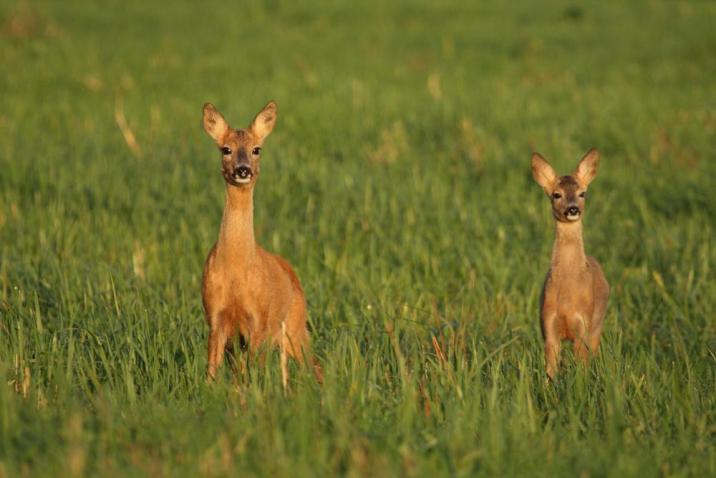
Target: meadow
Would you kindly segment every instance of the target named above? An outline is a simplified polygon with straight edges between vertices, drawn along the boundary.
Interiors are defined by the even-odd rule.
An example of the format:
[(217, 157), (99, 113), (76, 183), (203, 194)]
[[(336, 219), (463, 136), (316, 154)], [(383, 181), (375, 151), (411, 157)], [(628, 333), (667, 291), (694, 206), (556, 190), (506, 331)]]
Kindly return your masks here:
[[(707, 1), (385, 2), (270, 1), (266, 2), (0, 1), (0, 476), (715, 476), (716, 470), (716, 3)], [(291, 261), (308, 296), (313, 343), (326, 375), (322, 387), (295, 366), (288, 391), (282, 390), (277, 353), (237, 381), (225, 366), (217, 384), (205, 382), (207, 333), (200, 298), (202, 264), (219, 231), (224, 195), (219, 152), (201, 128), (201, 105), (211, 100), (235, 126), (244, 126), (270, 98), (279, 102), (278, 123), (264, 146), (254, 217), (259, 243)], [(584, 224), (586, 252), (600, 259), (612, 289), (600, 355), (584, 368), (566, 350), (558, 382), (546, 381), (538, 314), (540, 291), (555, 235), (548, 200), (530, 175), (530, 151), (537, 150), (565, 175), (592, 145), (602, 152), (600, 171), (590, 190)]]

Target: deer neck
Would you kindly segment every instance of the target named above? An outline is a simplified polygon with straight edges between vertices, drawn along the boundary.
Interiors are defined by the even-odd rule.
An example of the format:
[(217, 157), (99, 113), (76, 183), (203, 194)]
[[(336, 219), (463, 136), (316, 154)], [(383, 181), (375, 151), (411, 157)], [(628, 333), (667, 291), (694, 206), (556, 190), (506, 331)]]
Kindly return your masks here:
[(225, 204), (216, 251), (217, 256), (224, 264), (229, 264), (233, 267), (251, 262), (256, 257), (256, 245), (254, 236), (253, 215), (253, 186), (244, 188), (226, 185)]
[(558, 276), (568, 276), (572, 274), (580, 274), (586, 267), (586, 256), (584, 250), (582, 230), (582, 221), (568, 223), (556, 221), (556, 236), (553, 248), (551, 264), (551, 270), (553, 275)]

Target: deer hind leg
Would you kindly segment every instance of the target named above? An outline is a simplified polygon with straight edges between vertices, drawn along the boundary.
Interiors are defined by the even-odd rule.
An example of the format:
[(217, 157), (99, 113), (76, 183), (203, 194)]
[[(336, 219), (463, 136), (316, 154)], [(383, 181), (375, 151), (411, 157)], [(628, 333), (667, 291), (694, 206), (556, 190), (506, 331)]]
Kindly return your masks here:
[(238, 351), (234, 340), (228, 339), (225, 348), (227, 360), (231, 368), (233, 375), (238, 384), (240, 382), (241, 378), (246, 376), (248, 371), (246, 365), (245, 354), (242, 353), (245, 348), (243, 344), (243, 337), (240, 337), (240, 342), (238, 346)]
[(280, 356), (280, 363), (282, 379), (282, 385), (285, 391), (288, 385), (288, 350), (290, 347), (288, 336), (286, 330), (286, 323), (284, 320), (281, 324)]
[(602, 325), (600, 324), (599, 326), (594, 328), (590, 332), (587, 340), (589, 347), (589, 349), (592, 355), (597, 355), (599, 351), (600, 339), (601, 339)]
[(582, 316), (577, 315), (569, 322), (570, 331), (573, 338), (573, 351), (576, 358), (581, 362), (585, 363), (589, 361), (590, 346), (588, 340), (588, 330), (586, 322)]
[(285, 346), (287, 351), (287, 355), (297, 361), (300, 366), (311, 366), (315, 379), (319, 384), (323, 384), (323, 372), (321, 364), (312, 352), (310, 337), (308, 331), (305, 327), (297, 331), (293, 331), (293, 333), (287, 332)]
[(593, 354), (597, 354), (599, 350), (600, 341), (603, 323), (608, 302), (610, 291), (609, 285), (598, 262), (590, 257), (590, 263), (593, 267), (594, 287), (594, 307), (591, 319), (591, 326), (588, 339), (590, 350)]
[(596, 303), (592, 318), (592, 327), (589, 332), (588, 341), (590, 352), (594, 355), (598, 354), (603, 324), (604, 314), (605, 316), (607, 301), (606, 303), (606, 297), (604, 300)]
[(573, 343), (573, 351), (575, 356), (578, 361), (585, 363), (589, 361), (589, 347), (587, 342), (586, 337), (575, 337)]
[(279, 340), (280, 354), (280, 360), (283, 386), (286, 388), (288, 383), (288, 361), (289, 357), (295, 360), (299, 365), (303, 366), (305, 359), (311, 352), (307, 349), (309, 346), (307, 331), (303, 330), (303, 333), (290, 329), (290, 322), (288, 320), (281, 322), (281, 336)]
[(302, 301), (295, 303), (286, 320), (282, 325), (282, 334), (280, 343), (282, 351), (282, 359), (287, 368), (288, 357), (292, 358), (302, 366), (310, 364), (313, 368), (313, 372), (316, 380), (319, 384), (323, 382), (323, 377), (321, 365), (312, 354), (310, 337), (306, 325), (306, 312), (305, 305)]

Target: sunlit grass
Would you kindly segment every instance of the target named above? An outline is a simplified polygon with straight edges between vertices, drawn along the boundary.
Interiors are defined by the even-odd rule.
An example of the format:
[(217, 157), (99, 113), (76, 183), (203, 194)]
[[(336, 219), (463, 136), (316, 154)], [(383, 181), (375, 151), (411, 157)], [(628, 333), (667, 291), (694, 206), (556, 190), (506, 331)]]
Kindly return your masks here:
[[(501, 2), (428, 4), (253, 2), (244, 7), (184, 2), (144, 2), (2, 2), (0, 15), (0, 269), (0, 476), (96, 475), (439, 476), (704, 476), (716, 474), (716, 323), (714, 135), (715, 7), (709, 2), (551, 2), (520, 7)], [(216, 385), (205, 384), (207, 334), (199, 294), (202, 263), (218, 232), (223, 196), (218, 154), (200, 127), (201, 104), (211, 100), (235, 126), (243, 126), (271, 97), (279, 103), (278, 125), (265, 145), (254, 220), (261, 245), (291, 260), (307, 292), (314, 345), (326, 371), (323, 387), (297, 369), (285, 394), (274, 353), (237, 382), (226, 369)], [(558, 384), (545, 381), (538, 317), (539, 294), (554, 234), (547, 200), (529, 175), (529, 152), (538, 150), (565, 174), (592, 145), (602, 152), (601, 170), (590, 191), (585, 221), (586, 251), (600, 260), (612, 288), (601, 354), (587, 368), (574, 363), (568, 349)]]

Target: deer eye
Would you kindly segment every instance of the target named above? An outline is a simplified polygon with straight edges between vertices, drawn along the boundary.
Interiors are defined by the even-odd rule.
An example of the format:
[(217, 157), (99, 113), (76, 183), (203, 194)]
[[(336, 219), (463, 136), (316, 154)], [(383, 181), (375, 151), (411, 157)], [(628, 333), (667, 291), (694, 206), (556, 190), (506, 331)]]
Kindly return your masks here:
[(259, 147), (255, 147), (254, 149), (253, 147), (252, 154), (255, 155), (259, 155), (261, 151), (261, 148)]
[(584, 191), (580, 193), (579, 196), (579, 197), (584, 198), (586, 194), (586, 191)]
[(231, 155), (232, 152), (230, 148), (228, 147), (223, 147), (219, 150), (221, 150), (222, 154), (226, 156)]
[(555, 199), (559, 199), (563, 196), (560, 193), (556, 192), (555, 191), (552, 195), (553, 198)]

